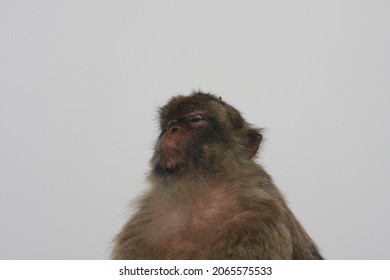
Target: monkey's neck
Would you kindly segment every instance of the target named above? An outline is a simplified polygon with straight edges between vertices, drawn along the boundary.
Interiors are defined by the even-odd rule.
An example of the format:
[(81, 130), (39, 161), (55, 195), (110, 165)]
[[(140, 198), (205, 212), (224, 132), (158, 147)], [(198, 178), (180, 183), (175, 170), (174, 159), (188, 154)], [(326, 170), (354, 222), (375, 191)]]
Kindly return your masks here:
[(223, 163), (215, 168), (211, 169), (192, 169), (173, 175), (162, 175), (152, 174), (148, 177), (153, 186), (170, 191), (176, 191), (180, 193), (190, 193), (193, 191), (198, 191), (204, 188), (209, 188), (213, 186), (219, 186), (223, 185), (227, 187), (238, 187), (243, 184), (250, 185), (251, 180), (258, 180), (258, 178), (262, 178), (267, 183), (271, 183), (272, 179), (263, 169), (263, 168), (252, 160), (245, 160), (232, 163), (229, 166)]

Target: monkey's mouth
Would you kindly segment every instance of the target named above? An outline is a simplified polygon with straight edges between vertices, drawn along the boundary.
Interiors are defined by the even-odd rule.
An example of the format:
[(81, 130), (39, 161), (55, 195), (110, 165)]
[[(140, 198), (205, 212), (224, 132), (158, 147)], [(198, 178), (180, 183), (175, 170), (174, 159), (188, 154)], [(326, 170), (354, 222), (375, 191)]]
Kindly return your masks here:
[(161, 148), (159, 152), (160, 158), (168, 157), (179, 158), (184, 158), (184, 152), (178, 148), (174, 147), (170, 148), (172, 147), (166, 148), (168, 147), (163, 147), (165, 148)]
[(165, 148), (160, 150), (159, 161), (163, 165), (167, 167), (175, 166), (176, 164), (180, 163), (184, 163), (184, 154), (181, 150), (174, 148)]
[(174, 153), (178, 153), (183, 154), (183, 151), (181, 149), (174, 147), (165, 147), (160, 149), (160, 153), (169, 153), (173, 152)]

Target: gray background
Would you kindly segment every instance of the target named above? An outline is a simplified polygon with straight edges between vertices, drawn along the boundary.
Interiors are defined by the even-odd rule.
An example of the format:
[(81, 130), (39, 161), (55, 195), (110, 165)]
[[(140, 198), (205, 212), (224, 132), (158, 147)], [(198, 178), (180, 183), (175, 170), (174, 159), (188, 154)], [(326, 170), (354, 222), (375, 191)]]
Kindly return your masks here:
[(110, 242), (130, 214), (128, 203), (146, 188), (145, 176), (157, 132), (156, 109), (172, 96), (200, 89), (213, 92), (238, 108), (252, 124), (267, 128), (261, 154), (257, 160), (267, 169), (286, 196), (293, 211), (319, 245), (327, 259), (390, 259), (389, 171), (390, 161), (390, 1), (138, 1), (34, 1), (0, 0), (0, 259), (107, 259), (110, 248)]

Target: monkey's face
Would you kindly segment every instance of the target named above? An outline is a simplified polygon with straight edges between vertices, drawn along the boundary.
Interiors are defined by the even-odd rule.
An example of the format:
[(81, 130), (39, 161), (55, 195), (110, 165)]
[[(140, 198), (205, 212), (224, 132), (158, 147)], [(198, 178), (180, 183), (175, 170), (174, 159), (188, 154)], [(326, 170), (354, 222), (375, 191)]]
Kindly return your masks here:
[(173, 174), (181, 171), (190, 165), (194, 165), (200, 161), (204, 152), (203, 149), (206, 139), (204, 138), (210, 138), (210, 120), (205, 111), (196, 111), (184, 115), (184, 116), (172, 119), (163, 124), (163, 128), (157, 143), (155, 157), (156, 162), (154, 168), (155, 172), (159, 174)]

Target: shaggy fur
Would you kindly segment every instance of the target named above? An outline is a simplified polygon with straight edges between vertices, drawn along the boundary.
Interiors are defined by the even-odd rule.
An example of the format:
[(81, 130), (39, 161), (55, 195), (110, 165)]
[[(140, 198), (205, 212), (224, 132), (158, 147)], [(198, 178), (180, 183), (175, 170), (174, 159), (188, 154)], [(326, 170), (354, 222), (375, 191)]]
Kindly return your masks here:
[[(157, 141), (154, 155), (151, 161), (152, 172), (149, 176), (150, 189), (139, 199), (136, 212), (115, 238), (112, 259), (322, 259), (316, 246), (289, 209), (283, 197), (268, 174), (253, 159), (262, 138), (261, 131), (250, 126), (237, 110), (214, 95), (196, 92), (188, 96), (178, 96), (171, 99), (168, 104), (160, 109), (160, 118), (161, 134)], [(162, 148), (173, 125), (177, 125), (183, 135), (175, 144), (173, 152)], [(187, 115), (200, 113), (204, 120), (191, 120), (195, 124), (188, 125)]]

